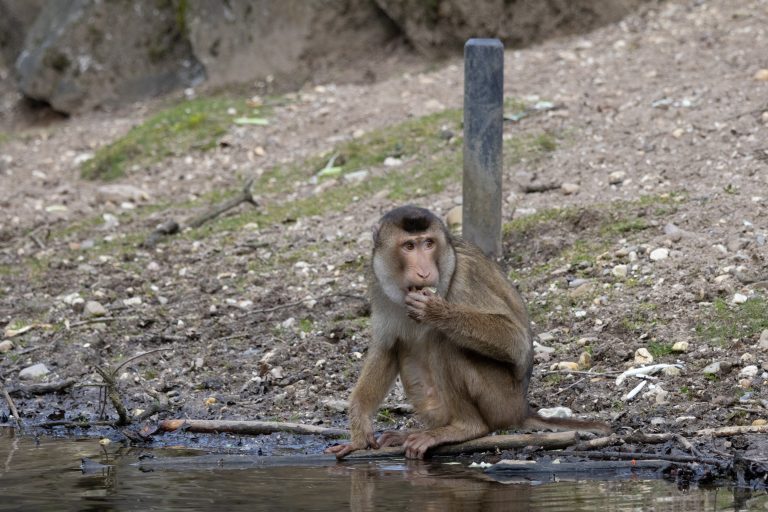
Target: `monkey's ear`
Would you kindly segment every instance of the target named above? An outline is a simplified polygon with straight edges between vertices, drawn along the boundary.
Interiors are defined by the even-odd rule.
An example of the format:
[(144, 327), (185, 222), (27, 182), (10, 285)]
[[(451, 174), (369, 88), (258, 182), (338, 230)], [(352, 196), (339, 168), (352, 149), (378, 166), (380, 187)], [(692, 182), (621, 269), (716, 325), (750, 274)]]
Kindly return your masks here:
[(373, 244), (374, 247), (378, 247), (380, 242), (380, 231), (382, 224), (379, 222), (371, 226), (371, 233)]

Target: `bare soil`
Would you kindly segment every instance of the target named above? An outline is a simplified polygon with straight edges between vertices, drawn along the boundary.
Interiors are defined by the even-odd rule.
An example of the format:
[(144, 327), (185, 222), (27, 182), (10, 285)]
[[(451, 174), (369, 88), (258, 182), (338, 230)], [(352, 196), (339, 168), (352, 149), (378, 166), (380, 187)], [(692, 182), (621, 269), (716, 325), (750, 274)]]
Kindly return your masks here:
[[(538, 353), (529, 398), (538, 407), (568, 406), (579, 416), (609, 421), (618, 433), (633, 429), (688, 434), (709, 426), (744, 425), (767, 418), (768, 352), (759, 346), (768, 277), (768, 142), (768, 82), (754, 77), (768, 65), (768, 1), (760, 0), (665, 1), (587, 35), (555, 40), (505, 54), (505, 95), (531, 105), (542, 99), (559, 106), (506, 124), (506, 135), (548, 132), (558, 145), (543, 157), (524, 159), (505, 168), (505, 221), (512, 221), (505, 235), (503, 262), (530, 307), (541, 344), (555, 351)], [(118, 371), (120, 391), (129, 410), (144, 409), (160, 397), (171, 400), (164, 417), (291, 420), (324, 425), (346, 425), (346, 413), (340, 410), (358, 374), (369, 338), (363, 269), (370, 251), (369, 227), (381, 213), (396, 205), (385, 192), (355, 199), (341, 211), (265, 225), (216, 230), (203, 237), (176, 236), (154, 248), (105, 253), (99, 246), (124, 237), (141, 239), (163, 220), (199, 214), (180, 202), (239, 187), (243, 178), (283, 162), (298, 162), (373, 130), (462, 104), (463, 63), (455, 59), (430, 70), (425, 66), (374, 84), (309, 86), (274, 107), (267, 127), (232, 127), (221, 147), (135, 170), (118, 182), (144, 189), (146, 196), (119, 200), (103, 192), (103, 183), (80, 180), (78, 158), (121, 136), (159, 106), (153, 102), (111, 113), (95, 113), (17, 132), (0, 144), (0, 327), (48, 323), (10, 338), (16, 347), (0, 357), (0, 375), (9, 389), (18, 386), (20, 369), (42, 362), (51, 370), (48, 381), (72, 377), (82, 384), (100, 382), (93, 365), (112, 365), (149, 350), (166, 349), (137, 359)], [(15, 399), (26, 422), (39, 423), (50, 417), (98, 419), (99, 389), (82, 385), (63, 394)], [(615, 375), (639, 364), (635, 352), (642, 347), (655, 354), (653, 363), (680, 364), (680, 374), (660, 374), (633, 400), (623, 398), (640, 380), (616, 385)], [(719, 440), (695, 439), (704, 447), (763, 457), (767, 448), (757, 435)], [(117, 320), (72, 326), (88, 317), (63, 298), (74, 293), (104, 305)], [(317, 169), (308, 169), (306, 178), (285, 195), (259, 195), (260, 209), (320, 193), (309, 181)], [(439, 193), (414, 199), (443, 215), (459, 202), (461, 187), (456, 181)], [(580, 360), (590, 355), (593, 376), (551, 370), (556, 363)], [(381, 429), (414, 424), (413, 418), (388, 410), (378, 418)], [(539, 193), (524, 193), (525, 184), (549, 183), (578, 185), (567, 194), (558, 188)], [(405, 400), (397, 386), (386, 400), (390, 409)], [(103, 221), (103, 213), (118, 214), (119, 227)], [(720, 361), (720, 371), (708, 376), (702, 369)], [(669, 250), (666, 259), (650, 259), (658, 248)], [(676, 342), (688, 342), (686, 351), (670, 351)]]

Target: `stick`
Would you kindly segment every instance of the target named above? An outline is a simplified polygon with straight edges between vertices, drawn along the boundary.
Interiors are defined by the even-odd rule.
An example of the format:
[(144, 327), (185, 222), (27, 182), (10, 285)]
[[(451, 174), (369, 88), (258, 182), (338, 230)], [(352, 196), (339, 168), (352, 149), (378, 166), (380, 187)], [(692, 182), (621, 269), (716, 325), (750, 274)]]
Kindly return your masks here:
[(0, 381), (0, 389), (8, 405), (10, 410), (14, 417), (17, 425), (20, 430), (23, 430), (23, 423), (13, 400), (6, 389), (3, 383)]
[(139, 317), (137, 316), (124, 316), (108, 317), (98, 317), (92, 318), (85, 320), (73, 322), (69, 324), (70, 328), (82, 326), (97, 323), (102, 323), (114, 321), (129, 320), (133, 320)]
[(285, 422), (214, 420), (174, 419), (167, 419), (159, 423), (159, 430), (169, 432), (183, 428), (191, 432), (200, 433), (219, 433), (224, 432), (245, 435), (252, 435), (267, 434), (275, 432), (287, 432), (297, 434), (308, 434), (332, 437), (349, 437), (349, 431), (342, 429), (321, 427), (313, 425), (306, 425), (297, 423)]
[(152, 350), (137, 355), (130, 358), (126, 360), (121, 363), (112, 371), (112, 376), (116, 375), (119, 370), (126, 365), (135, 360), (144, 356), (155, 353), (163, 351), (167, 351), (174, 350), (173, 348), (160, 348)]
[(610, 436), (602, 437), (580, 442), (578, 444), (571, 447), (574, 451), (586, 451), (590, 450), (601, 449), (611, 445), (616, 444), (622, 440), (617, 434), (611, 434)]
[(43, 428), (65, 427), (68, 428), (89, 428), (92, 426), (109, 426), (114, 427), (116, 422), (110, 421), (80, 421), (58, 420), (40, 423), (40, 424), (36, 426)]
[(730, 436), (745, 434), (759, 434), (768, 433), (768, 425), (763, 425), (761, 426), (732, 426), (717, 428), (713, 428), (703, 429), (696, 432), (697, 437), (698, 436), (729, 437)]
[(531, 183), (520, 185), (523, 192), (526, 193), (539, 193), (557, 189), (561, 188), (562, 184), (557, 182), (552, 182), (548, 183), (536, 183), (538, 184)]
[(72, 378), (63, 381), (41, 384), (21, 385), (9, 391), (10, 395), (19, 396), (40, 395), (44, 394), (60, 392), (72, 386), (76, 383), (76, 379)]
[(250, 178), (246, 183), (243, 189), (239, 194), (225, 202), (205, 212), (204, 213), (188, 222), (188, 227), (195, 228), (231, 209), (245, 202), (257, 206), (259, 205), (254, 199), (252, 195), (252, 187), (254, 179)]
[(121, 401), (114, 377), (114, 373), (110, 373), (98, 366), (93, 367), (101, 376), (107, 385), (106, 389), (106, 393), (116, 410), (119, 418), (116, 425), (121, 426), (130, 424), (130, 419), (126, 409)]
[(673, 455), (657, 454), (634, 452), (601, 452), (576, 451), (567, 453), (572, 455), (601, 460), (611, 459), (632, 460), (662, 460), (681, 463), (697, 463), (723, 466), (730, 463), (720, 459), (682, 455)]

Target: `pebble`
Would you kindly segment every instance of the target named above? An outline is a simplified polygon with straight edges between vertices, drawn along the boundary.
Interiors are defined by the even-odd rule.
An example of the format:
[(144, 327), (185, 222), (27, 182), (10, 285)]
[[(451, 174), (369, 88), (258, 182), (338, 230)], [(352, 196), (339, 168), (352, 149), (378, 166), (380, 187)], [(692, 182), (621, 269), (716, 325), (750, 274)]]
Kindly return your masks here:
[(37, 379), (46, 375), (50, 373), (50, 371), (45, 364), (41, 363), (36, 364), (23, 369), (19, 373), (19, 380), (32, 380)]
[(766, 330), (763, 330), (760, 336), (758, 344), (758, 347), (764, 350), (768, 350), (768, 329), (764, 329)]
[(369, 176), (370, 172), (367, 170), (360, 170), (345, 174), (342, 179), (348, 183), (359, 183), (365, 180)]
[(609, 184), (613, 185), (620, 184), (623, 182), (626, 176), (626, 171), (616, 171), (609, 174), (608, 180)]
[(689, 347), (689, 342), (685, 341), (678, 341), (673, 344), (672, 349), (671, 347), (672, 352), (683, 353), (687, 352)]
[(282, 367), (280, 366), (275, 366), (269, 370), (270, 375), (275, 379), (278, 380), (282, 379), (284, 376), (284, 371)]
[(562, 194), (567, 195), (572, 195), (576, 194), (580, 191), (580, 187), (578, 184), (570, 183), (563, 183), (561, 186), (561, 190)]
[(533, 343), (533, 349), (535, 353), (543, 353), (550, 354), (555, 352), (555, 348), (543, 345), (535, 341)]
[(564, 370), (575, 371), (579, 370), (579, 366), (577, 362), (563, 361), (553, 364), (550, 368), (550, 370)]
[(755, 362), (756, 360), (755, 356), (748, 352), (743, 354), (740, 358), (740, 362), (744, 364), (747, 364)]
[(741, 304), (745, 303), (748, 299), (748, 297), (742, 294), (738, 293), (735, 293), (731, 301), (735, 304)]
[(326, 408), (336, 412), (343, 413), (347, 411), (349, 407), (349, 402), (346, 400), (342, 400), (330, 399), (323, 402)]
[(289, 317), (289, 318), (285, 320), (280, 324), (283, 329), (291, 329), (296, 323), (296, 319), (293, 317)]
[(731, 276), (728, 274), (724, 274), (718, 276), (714, 278), (714, 282), (717, 284), (721, 284), (726, 281), (731, 279)]
[(587, 352), (582, 352), (579, 357), (578, 364), (581, 369), (586, 369), (591, 368), (592, 364), (592, 356)]
[(146, 267), (148, 271), (153, 272), (159, 271), (161, 267), (160, 266), (157, 262), (153, 261), (151, 261)]
[(652, 250), (649, 257), (653, 261), (659, 261), (668, 258), (669, 254), (669, 249), (665, 248), (659, 248)]
[(123, 304), (126, 306), (132, 306), (141, 305), (142, 301), (141, 297), (135, 296), (137, 297), (133, 297), (126, 299), (123, 300)]
[(640, 347), (642, 348), (637, 349), (635, 353), (634, 360), (636, 364), (648, 364), (652, 363), (654, 359), (650, 352), (644, 347)]
[(573, 289), (578, 288), (583, 285), (586, 284), (590, 283), (590, 279), (577, 278), (575, 279), (574, 279), (568, 283), (569, 288)]
[(764, 81), (768, 81), (768, 69), (763, 68), (759, 70), (755, 73), (754, 78), (755, 80)]
[(539, 342), (544, 343), (552, 342), (556, 339), (554, 334), (551, 332), (543, 332), (545, 333), (540, 333), (538, 336)]
[(3, 354), (8, 352), (14, 348), (14, 343), (10, 340), (5, 340), (1, 342), (0, 343), (0, 354)]
[(96, 301), (86, 301), (84, 308), (84, 313), (86, 317), (99, 317), (107, 315), (107, 309), (103, 305)]
[(619, 278), (623, 278), (627, 276), (628, 272), (628, 266), (626, 265), (621, 264), (613, 267), (611, 271), (612, 275)]
[(453, 230), (458, 228), (462, 225), (463, 219), (463, 210), (461, 205), (451, 208), (446, 216), (446, 223), (449, 229)]
[(574, 414), (570, 408), (562, 406), (550, 408), (543, 408), (538, 410), (538, 414), (542, 417), (547, 418), (571, 418)]
[(77, 304), (81, 304), (85, 302), (84, 301), (78, 292), (76, 292), (62, 297), (62, 301), (66, 304), (73, 306)]
[(403, 162), (402, 159), (397, 158), (393, 157), (386, 157), (383, 163), (385, 166), (390, 167), (396, 167), (402, 165)]
[(681, 375), (681, 369), (675, 366), (670, 366), (663, 369), (662, 372), (665, 376), (674, 377)]
[(768, 425), (768, 420), (764, 419), (756, 419), (750, 424), (753, 426), (763, 426)]
[(706, 374), (713, 375), (717, 374), (721, 372), (721, 362), (714, 362), (706, 366), (702, 371), (702, 373)]
[(759, 370), (756, 365), (750, 365), (741, 369), (739, 373), (739, 378), (754, 378), (757, 374)]
[(674, 242), (679, 241), (683, 236), (683, 231), (673, 223), (667, 223), (664, 228), (664, 233)]

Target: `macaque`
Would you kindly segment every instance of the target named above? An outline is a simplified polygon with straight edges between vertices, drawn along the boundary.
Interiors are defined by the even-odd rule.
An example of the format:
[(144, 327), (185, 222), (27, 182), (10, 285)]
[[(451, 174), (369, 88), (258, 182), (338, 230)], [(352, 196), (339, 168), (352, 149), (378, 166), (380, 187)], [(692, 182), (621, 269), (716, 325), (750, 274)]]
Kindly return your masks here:
[[(374, 228), (370, 286), (372, 339), (360, 377), (350, 396), (350, 418), (351, 444), (330, 446), (326, 451), (342, 458), (355, 450), (403, 445), (407, 458), (423, 458), (428, 449), (442, 444), (462, 442), (480, 437), (496, 430), (517, 427), (526, 429), (551, 428), (601, 432), (611, 432), (607, 424), (570, 419), (544, 419), (528, 406), (527, 393), (533, 362), (532, 336), (526, 309), (522, 299), (495, 263), (485, 257), (477, 247), (451, 235), (441, 220), (427, 209), (404, 205), (386, 213)], [(410, 432), (385, 432), (377, 439), (373, 431), (372, 417), (399, 374), (408, 399), (427, 429)]]

